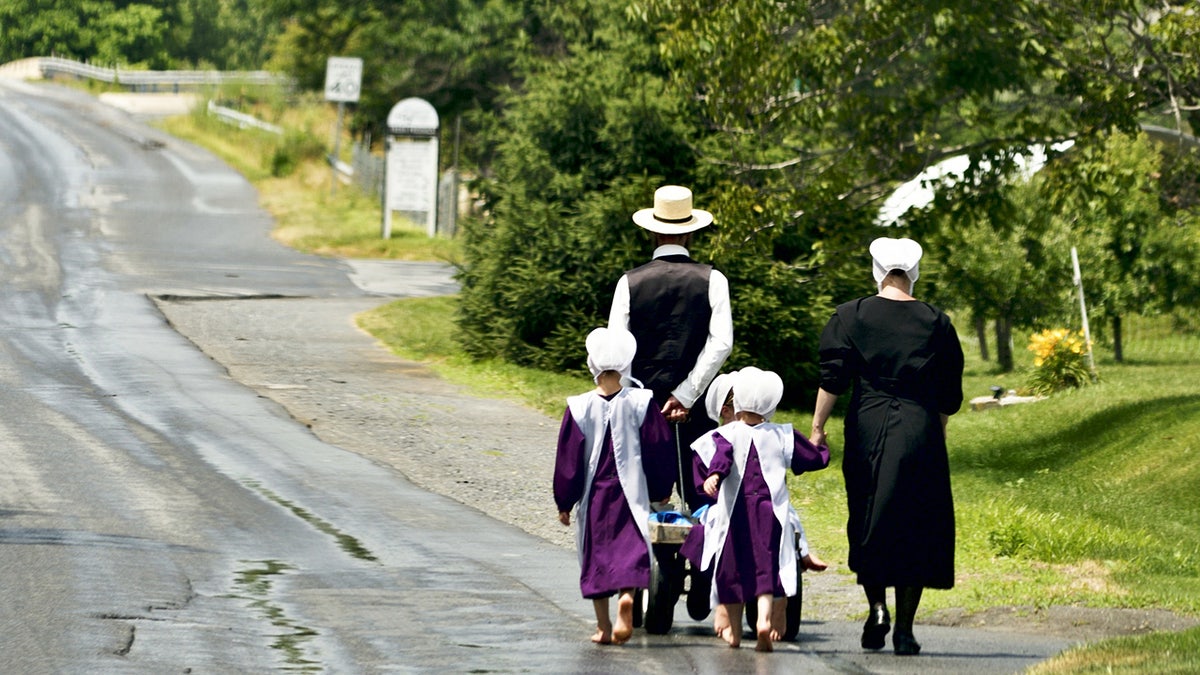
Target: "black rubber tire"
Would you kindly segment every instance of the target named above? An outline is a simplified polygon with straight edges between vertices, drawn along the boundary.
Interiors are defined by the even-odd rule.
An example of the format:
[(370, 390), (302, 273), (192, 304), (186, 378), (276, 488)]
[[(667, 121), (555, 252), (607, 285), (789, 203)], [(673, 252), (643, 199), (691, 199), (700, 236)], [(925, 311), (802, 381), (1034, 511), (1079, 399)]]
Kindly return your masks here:
[(757, 604), (754, 598), (744, 604), (744, 613), (747, 627), (751, 635), (757, 634)]
[(796, 595), (787, 599), (786, 616), (786, 624), (784, 632), (782, 634), (782, 640), (790, 642), (795, 641), (798, 636), (800, 628), (802, 616), (803, 594), (803, 576), (798, 569), (797, 578)]
[(686, 605), (688, 614), (693, 620), (700, 621), (708, 617), (711, 611), (710, 607), (711, 579), (708, 574), (695, 568), (689, 568), (687, 573), (690, 580), (690, 584), (686, 596)]
[(656, 551), (651, 561), (651, 574), (643, 620), (644, 627), (647, 633), (660, 635), (668, 633), (673, 623), (675, 606), (680, 594), (680, 582), (675, 571), (674, 553)]
[[(782, 641), (795, 641), (799, 633), (802, 615), (803, 593), (803, 576), (798, 566), (797, 573), (797, 595), (787, 598), (786, 615), (786, 624), (782, 633)], [(757, 631), (757, 604), (753, 602), (746, 602), (744, 611), (747, 626), (752, 634)]]
[(645, 589), (637, 589), (635, 592), (635, 601), (633, 611), (633, 628), (641, 628), (643, 624), (646, 599), (647, 593)]

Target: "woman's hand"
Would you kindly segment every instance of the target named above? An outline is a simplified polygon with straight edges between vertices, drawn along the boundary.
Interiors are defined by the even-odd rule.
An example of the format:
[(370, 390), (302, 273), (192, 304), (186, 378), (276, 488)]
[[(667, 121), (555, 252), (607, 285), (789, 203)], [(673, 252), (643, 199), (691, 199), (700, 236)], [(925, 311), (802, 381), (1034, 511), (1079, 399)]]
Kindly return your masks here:
[(819, 446), (823, 445), (828, 446), (827, 439), (827, 435), (824, 429), (814, 427), (809, 435), (809, 439), (814, 445)]
[(570, 526), (570, 512), (560, 512), (558, 513), (560, 523), (566, 526)]

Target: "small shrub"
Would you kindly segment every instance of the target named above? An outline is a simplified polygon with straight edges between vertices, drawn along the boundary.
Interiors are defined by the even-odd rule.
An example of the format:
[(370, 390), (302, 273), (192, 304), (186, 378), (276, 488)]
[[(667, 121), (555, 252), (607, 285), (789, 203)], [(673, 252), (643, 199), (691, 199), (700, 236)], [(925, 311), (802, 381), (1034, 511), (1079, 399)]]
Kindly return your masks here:
[(1048, 329), (1032, 335), (1028, 349), (1034, 353), (1034, 368), (1029, 390), (1035, 394), (1046, 395), (1065, 389), (1082, 387), (1092, 382), (1096, 377), (1087, 362), (1087, 345), (1082, 334), (1066, 329)]
[(324, 153), (324, 147), (319, 141), (308, 134), (299, 132), (289, 132), (282, 138), (280, 142), (272, 147), (269, 162), (271, 175), (278, 178), (290, 176), (304, 161), (321, 158)]

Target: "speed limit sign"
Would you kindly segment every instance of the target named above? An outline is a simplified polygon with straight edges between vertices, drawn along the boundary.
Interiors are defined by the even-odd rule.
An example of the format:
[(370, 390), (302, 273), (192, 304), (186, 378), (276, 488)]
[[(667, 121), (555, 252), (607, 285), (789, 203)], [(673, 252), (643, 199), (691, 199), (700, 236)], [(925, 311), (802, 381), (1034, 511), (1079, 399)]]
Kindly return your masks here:
[(358, 102), (360, 94), (362, 75), (362, 59), (357, 57), (328, 57), (324, 90), (325, 100), (333, 102)]

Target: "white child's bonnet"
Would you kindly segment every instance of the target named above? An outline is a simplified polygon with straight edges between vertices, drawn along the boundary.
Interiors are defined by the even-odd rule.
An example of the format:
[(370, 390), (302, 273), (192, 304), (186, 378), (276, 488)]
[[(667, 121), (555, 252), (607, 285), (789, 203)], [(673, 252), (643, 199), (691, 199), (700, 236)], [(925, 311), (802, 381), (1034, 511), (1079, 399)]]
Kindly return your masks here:
[(620, 373), (623, 384), (631, 382), (641, 387), (642, 383), (631, 377), (631, 365), (637, 349), (636, 338), (627, 330), (602, 327), (593, 330), (586, 338), (587, 362), (594, 381), (598, 381), (600, 373), (610, 370)]
[(719, 374), (711, 384), (705, 397), (705, 410), (710, 419), (721, 425), (721, 411), (735, 382), (737, 372)]
[(764, 371), (755, 367), (747, 367), (739, 371), (734, 389), (734, 412), (749, 412), (761, 415), (768, 420), (772, 417), (782, 398), (784, 386), (781, 377), (771, 371)]

